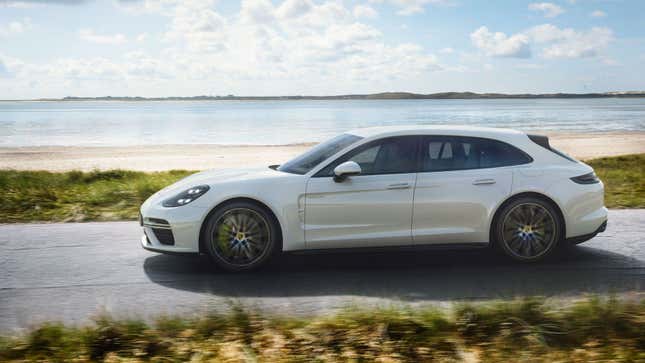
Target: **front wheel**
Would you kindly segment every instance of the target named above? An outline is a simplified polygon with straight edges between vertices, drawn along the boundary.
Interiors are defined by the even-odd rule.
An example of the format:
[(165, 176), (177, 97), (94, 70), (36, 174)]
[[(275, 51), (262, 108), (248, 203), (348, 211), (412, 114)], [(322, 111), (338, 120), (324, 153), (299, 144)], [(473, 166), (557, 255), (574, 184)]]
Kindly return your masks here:
[(563, 236), (563, 227), (556, 210), (551, 204), (536, 198), (527, 197), (518, 199), (503, 207), (495, 221), (494, 232), (497, 247), (508, 256), (515, 260), (525, 262), (531, 262), (544, 259), (556, 248)]
[(255, 204), (247, 202), (236, 202), (227, 205), (213, 213), (206, 222), (204, 241), (206, 249), (213, 260), (219, 267), (229, 271), (241, 271), (255, 269), (265, 264), (277, 250), (278, 242), (278, 226), (274, 217)]

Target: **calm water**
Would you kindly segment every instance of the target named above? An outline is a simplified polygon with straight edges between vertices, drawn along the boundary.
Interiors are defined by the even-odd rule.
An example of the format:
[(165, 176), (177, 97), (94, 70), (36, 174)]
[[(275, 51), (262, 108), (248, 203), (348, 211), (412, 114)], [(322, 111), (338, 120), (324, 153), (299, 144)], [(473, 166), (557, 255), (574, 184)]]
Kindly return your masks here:
[(524, 130), (539, 130), (589, 132), (645, 130), (645, 99), (550, 99), (546, 100), (411, 100), (283, 101), (112, 102), (0, 102), (0, 146), (71, 145), (101, 145), (184, 144), (284, 144), (317, 141), (351, 128), (385, 125), (408, 124), (457, 124), (508, 127)]

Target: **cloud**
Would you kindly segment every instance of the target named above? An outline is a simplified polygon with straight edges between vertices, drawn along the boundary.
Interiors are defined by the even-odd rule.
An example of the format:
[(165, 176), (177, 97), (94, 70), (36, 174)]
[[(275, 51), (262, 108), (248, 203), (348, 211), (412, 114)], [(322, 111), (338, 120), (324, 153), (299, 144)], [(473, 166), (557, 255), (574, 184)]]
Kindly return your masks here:
[(12, 21), (5, 25), (0, 25), (0, 37), (7, 37), (13, 35), (22, 33), (32, 28), (32, 24), (30, 18), (25, 18), (21, 21)]
[(353, 15), (357, 18), (366, 18), (373, 19), (378, 17), (378, 13), (375, 9), (370, 6), (366, 5), (356, 5), (353, 10)]
[(577, 31), (571, 28), (565, 28), (561, 29), (556, 26), (549, 24), (544, 24), (529, 29), (525, 32), (536, 43), (545, 45), (541, 53), (542, 57), (549, 59), (568, 58), (584, 58), (597, 56), (613, 39), (613, 33), (611, 29), (604, 27), (594, 27), (587, 31)]
[(17, 0), (19, 1), (11, 0), (0, 0), (0, 6), (4, 6), (16, 8), (30, 8), (39, 6), (50, 5), (76, 5), (88, 2), (86, 0)]
[(454, 49), (449, 47), (447, 47), (439, 50), (439, 53), (444, 54), (450, 54), (454, 53)]
[(97, 34), (91, 29), (82, 29), (78, 31), (80, 39), (85, 41), (93, 43), (102, 44), (117, 45), (125, 43), (127, 39), (123, 34), (101, 35)]
[(550, 18), (556, 17), (564, 12), (563, 8), (555, 4), (546, 2), (540, 3), (531, 3), (528, 5), (528, 9), (534, 11), (538, 11), (542, 12), (545, 17)]
[(392, 5), (398, 8), (397, 14), (405, 16), (414, 15), (414, 14), (423, 13), (425, 10), (426, 5), (454, 5), (454, 2), (451, 0), (369, 0), (370, 3), (382, 3), (386, 1)]
[[(350, 89), (352, 85), (390, 84), (394, 81), (406, 82), (417, 79), (423, 74), (444, 69), (436, 57), (417, 44), (390, 41), (376, 28), (363, 22), (354, 15), (355, 6), (350, 7), (338, 0), (325, 0), (318, 2), (306, 0), (287, 0), (279, 2), (264, 0), (244, 0), (236, 13), (224, 15), (218, 12), (214, 2), (206, 0), (168, 0), (162, 3), (144, 0), (136, 4), (126, 4), (128, 11), (153, 12), (167, 19), (160, 50), (129, 52), (117, 57), (69, 57), (51, 60), (47, 63), (9, 63), (2, 57), (3, 64), (21, 87), (35, 80), (45, 82), (41, 86), (49, 92), (66, 92), (66, 82), (72, 82), (75, 91), (89, 93), (108, 88), (117, 90), (126, 89), (150, 90), (153, 94), (169, 84), (182, 85), (170, 92), (195, 92), (196, 87), (204, 92), (219, 90), (257, 94), (274, 94), (290, 90), (303, 90), (331, 92), (335, 89)], [(84, 40), (109, 44), (118, 44), (129, 40), (124, 35), (98, 33), (92, 29), (84, 29), (78, 33)], [(132, 35), (132, 40), (144, 41), (145, 33)]]
[[(186, 0), (179, 3), (175, 8), (171, 16), (172, 19), (170, 29), (165, 35), (166, 41), (177, 41), (185, 43), (190, 50), (197, 51), (216, 51), (220, 50), (224, 47), (225, 33), (228, 24), (228, 20), (212, 9), (213, 1), (192, 1)], [(245, 1), (242, 7), (242, 11), (248, 11), (250, 1)], [(242, 19), (249, 17), (241, 15)]]
[(592, 11), (589, 15), (594, 18), (602, 18), (607, 16), (607, 15), (604, 11), (598, 10), (594, 10), (596, 11)]
[(0, 61), (0, 78), (5, 78), (9, 77), (10, 74), (8, 69), (4, 64), (4, 63), (1, 58)]
[(279, 16), (282, 18), (295, 18), (307, 13), (315, 6), (311, 1), (305, 0), (285, 0), (279, 7), (277, 11)]
[(551, 24), (542, 24), (510, 36), (500, 32), (491, 33), (486, 26), (482, 26), (471, 34), (471, 42), (488, 56), (526, 58), (532, 56), (531, 48), (539, 49), (538, 53), (542, 58), (551, 59), (564, 59), (585, 58), (598, 56), (614, 39), (612, 30), (605, 27), (594, 27), (588, 30), (577, 31), (571, 28), (559, 28)]
[(529, 38), (523, 34), (518, 34), (510, 36), (510, 37), (501, 32), (491, 33), (486, 26), (483, 26), (473, 32), (470, 36), (472, 43), (478, 48), (482, 50), (489, 56), (506, 57), (527, 58), (531, 56), (531, 51), (529, 43)]

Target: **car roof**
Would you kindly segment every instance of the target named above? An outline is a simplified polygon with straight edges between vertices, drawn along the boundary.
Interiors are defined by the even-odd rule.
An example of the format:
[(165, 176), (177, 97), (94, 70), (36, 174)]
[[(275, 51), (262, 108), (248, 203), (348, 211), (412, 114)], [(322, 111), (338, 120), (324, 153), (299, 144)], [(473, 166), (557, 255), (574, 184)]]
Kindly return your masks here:
[(371, 138), (392, 136), (415, 135), (443, 135), (460, 136), (483, 137), (498, 139), (507, 139), (527, 135), (523, 132), (511, 129), (501, 128), (482, 127), (453, 125), (400, 125), (396, 126), (384, 126), (355, 129), (347, 132), (347, 133), (366, 138)]

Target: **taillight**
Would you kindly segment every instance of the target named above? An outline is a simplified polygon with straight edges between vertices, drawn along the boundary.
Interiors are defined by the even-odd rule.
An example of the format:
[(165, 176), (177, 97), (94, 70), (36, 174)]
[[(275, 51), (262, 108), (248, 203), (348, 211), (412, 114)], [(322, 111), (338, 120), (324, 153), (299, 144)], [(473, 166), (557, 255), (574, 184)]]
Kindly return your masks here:
[(570, 178), (573, 182), (580, 184), (593, 184), (598, 183), (601, 181), (600, 180), (593, 171), (590, 173)]

